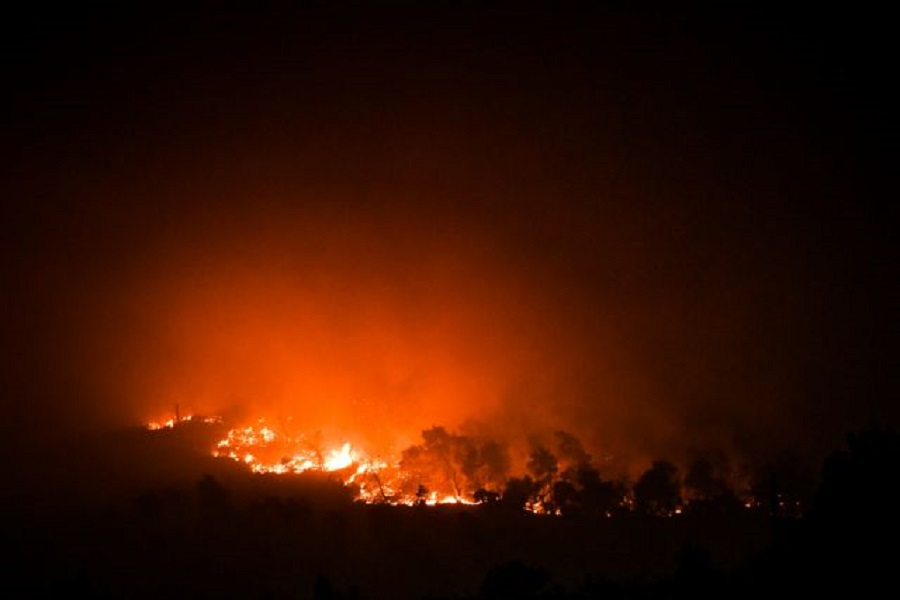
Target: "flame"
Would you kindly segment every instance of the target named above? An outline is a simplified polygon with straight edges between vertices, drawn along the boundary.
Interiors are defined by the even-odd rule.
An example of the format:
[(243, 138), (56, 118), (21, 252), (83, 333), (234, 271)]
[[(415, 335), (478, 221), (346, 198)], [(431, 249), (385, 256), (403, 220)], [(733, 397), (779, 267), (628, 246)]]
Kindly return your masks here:
[(154, 431), (164, 429), (173, 429), (178, 423), (192, 420), (192, 416), (188, 415), (189, 416), (182, 417), (178, 419), (174, 418), (170, 418), (163, 421), (153, 421), (146, 424), (145, 427), (149, 430)]
[[(190, 422), (195, 419), (193, 415), (188, 414), (187, 416), (173, 417), (163, 420), (147, 422), (144, 426), (147, 430), (154, 431), (165, 429), (172, 429), (177, 425), (184, 423)], [(211, 417), (204, 417), (197, 419), (201, 422), (208, 424), (219, 424), (223, 423), (223, 419), (218, 416), (213, 416)]]
[(216, 443), (212, 453), (215, 457), (228, 459), (245, 464), (252, 472), (260, 474), (298, 474), (308, 472), (322, 472), (331, 474), (347, 486), (354, 486), (357, 501), (368, 503), (383, 503), (399, 505), (477, 504), (468, 498), (431, 491), (424, 498), (408, 491), (416, 486), (411, 484), (410, 475), (400, 468), (399, 461), (370, 456), (347, 441), (332, 445), (325, 444), (315, 436), (281, 434), (260, 419), (256, 424), (231, 429)]
[(329, 452), (329, 456), (325, 461), (323, 465), (323, 470), (328, 471), (337, 471), (351, 466), (355, 461), (354, 456), (349, 443), (344, 443), (340, 450), (337, 451), (333, 450)]
[[(243, 463), (252, 473), (282, 475), (316, 472), (327, 473), (355, 491), (358, 502), (409, 506), (472, 505), (487, 502), (485, 493), (493, 495), (495, 502), (502, 497), (496, 483), (476, 490), (457, 485), (456, 474), (447, 475), (445, 462), (424, 460), (419, 454), (404, 452), (404, 461), (368, 455), (364, 450), (355, 447), (348, 441), (332, 444), (325, 443), (318, 434), (312, 436), (280, 434), (261, 419), (254, 425), (232, 428), (212, 448), (212, 456)], [(523, 509), (534, 514), (560, 516), (564, 513), (551, 497), (542, 493), (532, 495), (525, 503)], [(144, 427), (152, 431), (171, 429), (191, 421), (213, 424), (224, 423), (220, 417), (196, 418), (188, 416), (150, 422)], [(626, 494), (617, 504), (626, 511), (635, 511), (634, 498)], [(742, 504), (748, 509), (758, 506), (758, 501), (748, 497)], [(678, 516), (684, 512), (680, 504), (669, 516)], [(444, 428), (434, 428), (432, 434), (448, 435)], [(612, 513), (607, 509), (604, 516), (611, 517)], [(439, 442), (450, 438), (436, 437)], [(782, 501), (782, 510), (787, 509)]]
[[(474, 499), (464, 496), (460, 490), (452, 491), (426, 490), (419, 479), (423, 474), (413, 475), (402, 468), (399, 460), (373, 456), (345, 441), (333, 445), (324, 443), (319, 436), (287, 435), (277, 431), (260, 418), (255, 424), (229, 429), (211, 450), (214, 457), (232, 460), (244, 464), (252, 473), (282, 475), (315, 472), (328, 473), (354, 489), (357, 501), (370, 504), (377, 503), (408, 506), (465, 505), (479, 504)], [(193, 419), (189, 416), (156, 421), (145, 424), (148, 430), (172, 429)], [(205, 423), (223, 423), (220, 417), (199, 419)], [(540, 506), (528, 508), (534, 512), (541, 512)]]

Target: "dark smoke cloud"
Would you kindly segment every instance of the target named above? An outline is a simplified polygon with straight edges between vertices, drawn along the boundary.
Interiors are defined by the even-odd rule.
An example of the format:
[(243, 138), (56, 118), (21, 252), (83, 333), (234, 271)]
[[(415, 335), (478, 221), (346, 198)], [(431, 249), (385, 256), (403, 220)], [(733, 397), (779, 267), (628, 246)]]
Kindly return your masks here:
[(884, 398), (893, 394), (889, 291), (881, 287), (896, 254), (870, 196), (877, 188), (846, 144), (863, 142), (830, 76), (733, 24), (736, 42), (704, 22), (603, 12), (577, 18), (449, 14), (371, 21), (346, 15), (222, 16), (207, 22), (127, 20), (89, 42), (64, 36), (17, 63), (18, 91), (8, 102), (14, 152), (7, 152), (11, 202), (5, 212), (4, 360), (8, 429), (24, 439), (136, 423), (170, 413), (174, 404), (196, 412), (270, 417), (286, 426), (348, 435), (401, 449), (431, 425), (463, 426), (523, 437), (562, 428), (577, 435), (593, 454), (638, 462), (718, 450), (761, 461), (791, 451), (816, 455), (869, 418), (895, 418)]

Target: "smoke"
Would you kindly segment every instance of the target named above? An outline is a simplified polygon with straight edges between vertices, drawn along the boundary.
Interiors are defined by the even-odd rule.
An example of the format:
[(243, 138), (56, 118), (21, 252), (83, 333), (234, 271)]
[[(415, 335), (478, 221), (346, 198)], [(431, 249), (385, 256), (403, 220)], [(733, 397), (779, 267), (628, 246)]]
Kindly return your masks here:
[(848, 283), (872, 300), (880, 269), (859, 267), (881, 251), (882, 231), (867, 222), (843, 226), (848, 188), (829, 174), (827, 157), (757, 87), (678, 67), (709, 60), (691, 41), (675, 36), (648, 57), (632, 50), (629, 34), (648, 36), (626, 18), (624, 35), (608, 24), (599, 42), (592, 29), (556, 37), (537, 20), (509, 38), (503, 48), (477, 26), (468, 42), (439, 26), (428, 43), (407, 31), (397, 38), (351, 28), (343, 36), (294, 38), (281, 29), (243, 38), (227, 27), (222, 39), (169, 38), (164, 55), (180, 57), (180, 67), (145, 49), (139, 64), (95, 61), (71, 77), (31, 92), (27, 105), (43, 117), (12, 132), (21, 143), (4, 246), (12, 292), (5, 295), (10, 428), (28, 437), (46, 427), (56, 432), (129, 425), (181, 411), (231, 416), (236, 422), (264, 417), (284, 428), (345, 436), (396, 452), (433, 425), (516, 439), (570, 430), (596, 459), (635, 472), (660, 456), (678, 460), (713, 450), (751, 459), (830, 448), (860, 415), (846, 397), (883, 391), (888, 359), (872, 380), (866, 356), (881, 350), (879, 316), (887, 301), (848, 301)]
[[(517, 211), (509, 210), (500, 222), (483, 219), (486, 205), (457, 203), (439, 194), (420, 205), (408, 189), (290, 190), (260, 193), (247, 181), (225, 197), (200, 185), (156, 215), (95, 214), (88, 232), (67, 233), (88, 246), (87, 254), (58, 264), (42, 297), (41, 333), (53, 337), (42, 344), (39, 374), (51, 377), (50, 406), (73, 423), (123, 426), (169, 415), (177, 403), (185, 413), (227, 415), (236, 425), (262, 417), (292, 432), (319, 431), (386, 451), (403, 449), (432, 425), (479, 428), (489, 435), (520, 439), (560, 429), (574, 432), (611, 463), (677, 454), (687, 447), (738, 447), (735, 432), (770, 430), (779, 417), (779, 405), (769, 398), (763, 412), (755, 404), (773, 382), (753, 362), (764, 359), (779, 371), (789, 368), (768, 356), (755, 328), (757, 315), (740, 297), (709, 299), (663, 263), (675, 244), (631, 225), (632, 213), (611, 224), (603, 213), (575, 210), (599, 222), (580, 231), (539, 212), (544, 199), (523, 195)], [(122, 231), (95, 251), (93, 237), (110, 228)], [(688, 270), (704, 268), (682, 257)], [(729, 280), (715, 285), (731, 295)]]

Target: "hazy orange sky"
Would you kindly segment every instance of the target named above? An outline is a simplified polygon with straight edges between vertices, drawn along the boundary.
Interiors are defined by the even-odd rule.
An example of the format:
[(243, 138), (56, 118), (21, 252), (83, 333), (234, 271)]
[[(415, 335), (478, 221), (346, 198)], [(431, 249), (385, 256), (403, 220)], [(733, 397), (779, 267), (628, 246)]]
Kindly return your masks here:
[[(61, 20), (10, 41), (15, 93), (5, 102), (10, 141), (4, 177), (10, 184), (4, 216), (4, 361), (8, 431), (33, 440), (39, 427), (68, 432), (134, 424), (181, 409), (251, 419), (259, 415), (378, 444), (403, 444), (429, 425), (480, 427), (516, 437), (563, 427), (581, 436), (592, 450), (646, 460), (718, 449), (759, 460), (833, 448), (849, 428), (896, 417), (892, 308), (895, 255), (890, 221), (874, 201), (886, 184), (881, 140), (868, 125), (881, 113), (864, 113), (871, 73), (837, 54), (808, 22), (748, 15), (749, 21), (595, 10), (581, 15), (488, 13), (320, 14), (297, 9), (283, 15), (227, 14), (112, 21), (86, 17), (79, 36)], [(798, 35), (820, 54), (794, 48)]]

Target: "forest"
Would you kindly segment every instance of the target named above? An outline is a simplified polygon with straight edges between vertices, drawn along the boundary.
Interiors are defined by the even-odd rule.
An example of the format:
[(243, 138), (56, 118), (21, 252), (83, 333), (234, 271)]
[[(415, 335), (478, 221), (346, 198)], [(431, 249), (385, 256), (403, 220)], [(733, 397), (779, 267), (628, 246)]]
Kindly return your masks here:
[[(824, 459), (818, 484), (810, 497), (787, 505), (774, 473), (766, 480), (768, 495), (741, 496), (708, 458), (695, 461), (683, 476), (673, 463), (659, 459), (634, 482), (605, 480), (575, 437), (556, 431), (553, 446), (535, 445), (522, 476), (511, 476), (502, 444), (477, 442), (439, 427), (423, 431), (422, 442), (403, 451), (402, 463), (412, 498), (360, 498), (358, 488), (342, 481), (340, 471), (313, 470), (287, 475), (253, 473), (241, 464), (191, 451), (214, 436), (206, 424), (185, 425), (163, 431), (129, 430), (104, 440), (106, 451), (118, 450), (118, 458), (102, 466), (96, 455), (71, 453), (60, 459), (69, 480), (48, 468), (41, 486), (8, 491), (7, 540), (16, 551), (4, 585), (7, 597), (68, 596), (107, 598), (213, 597), (240, 598), (569, 598), (658, 597), (687, 592), (697, 596), (756, 596), (775, 587), (803, 594), (842, 586), (855, 591), (875, 590), (889, 579), (891, 554), (881, 549), (898, 534), (897, 492), (890, 479), (900, 459), (900, 437), (893, 429), (876, 427), (848, 435), (845, 445)], [(426, 502), (432, 489), (460, 501)], [(174, 454), (182, 456), (180, 467), (152, 469), (171, 460)]]

